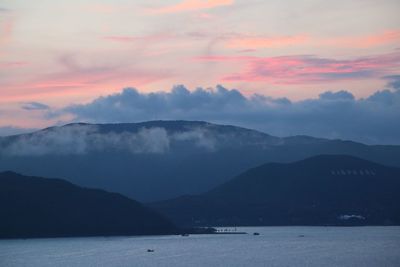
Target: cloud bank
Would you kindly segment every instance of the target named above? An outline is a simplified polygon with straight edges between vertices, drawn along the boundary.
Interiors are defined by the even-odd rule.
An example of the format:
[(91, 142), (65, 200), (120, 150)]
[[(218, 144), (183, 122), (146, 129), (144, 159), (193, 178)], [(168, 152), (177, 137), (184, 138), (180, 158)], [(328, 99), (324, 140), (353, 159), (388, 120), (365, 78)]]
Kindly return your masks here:
[(181, 132), (168, 133), (166, 129), (161, 127), (142, 128), (135, 132), (102, 132), (96, 125), (80, 124), (75, 124), (62, 127), (55, 127), (36, 132), (34, 134), (22, 135), (11, 140), (7, 139), (0, 139), (0, 155), (7, 156), (32, 156), (55, 155), (82, 155), (94, 152), (125, 152), (133, 154), (161, 154), (168, 153), (172, 145), (176, 142), (188, 142), (199, 149), (207, 151), (215, 151), (217, 142), (216, 137), (209, 133), (207, 129), (191, 129)]
[(71, 114), (75, 117), (74, 121), (83, 121), (96, 123), (119, 122), (134, 122), (150, 120), (202, 120), (216, 123), (231, 124), (257, 129), (273, 135), (284, 136), (304, 134), (319, 137), (348, 139), (371, 144), (400, 144), (400, 91), (398, 85), (400, 79), (397, 75), (386, 77), (389, 81), (387, 88), (380, 90), (366, 98), (357, 99), (350, 93), (346, 91), (333, 92), (329, 91), (321, 94), (317, 98), (294, 102), (286, 98), (276, 98), (255, 94), (247, 98), (237, 90), (218, 86), (214, 89), (205, 89), (199, 88), (191, 92), (182, 85), (176, 86), (169, 92), (142, 93), (133, 88), (126, 88), (122, 92), (98, 98), (87, 104), (71, 105), (61, 110), (53, 111), (49, 116), (56, 116), (66, 114)]

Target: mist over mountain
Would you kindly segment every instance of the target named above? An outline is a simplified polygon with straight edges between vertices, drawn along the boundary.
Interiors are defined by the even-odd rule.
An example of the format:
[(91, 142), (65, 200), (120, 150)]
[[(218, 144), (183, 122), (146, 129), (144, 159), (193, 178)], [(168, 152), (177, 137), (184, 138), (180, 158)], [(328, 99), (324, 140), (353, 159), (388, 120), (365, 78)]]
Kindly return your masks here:
[(82, 188), (62, 180), (23, 176), (12, 172), (2, 172), (0, 176), (0, 209), (1, 213), (0, 228), (0, 238), (56, 237), (69, 236), (147, 235), (152, 234), (170, 234), (175, 233), (177, 228), (169, 221), (159, 214), (137, 202), (119, 194), (94, 189)]
[(187, 194), (198, 194), (209, 190), (248, 169), (267, 162), (290, 162), (321, 154), (348, 154), (391, 166), (400, 166), (400, 146), (371, 146), (349, 141), (322, 139), (305, 136), (295, 136), (284, 138), (275, 137), (258, 131), (227, 125), (220, 125), (197, 121), (150, 121), (141, 123), (101, 124), (71, 124), (59, 127), (52, 127), (31, 133), (0, 138), (0, 170), (12, 170), (28, 175), (64, 178), (78, 185), (103, 189), (117, 192), (141, 201), (154, 201), (176, 197)]
[(151, 204), (150, 206), (163, 213), (176, 223), (180, 225), (193, 226), (221, 225), (225, 226), (240, 225), (400, 225), (400, 168), (389, 167), (350, 156), (340, 155), (322, 155), (291, 163), (267, 163), (247, 171), (206, 193), (195, 196), (185, 196), (170, 200)]

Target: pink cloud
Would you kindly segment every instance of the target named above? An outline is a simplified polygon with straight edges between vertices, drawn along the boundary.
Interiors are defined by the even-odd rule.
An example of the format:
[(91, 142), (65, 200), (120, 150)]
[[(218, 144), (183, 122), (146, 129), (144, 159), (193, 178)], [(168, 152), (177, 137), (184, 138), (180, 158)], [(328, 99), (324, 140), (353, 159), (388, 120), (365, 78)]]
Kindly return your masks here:
[(47, 98), (62, 97), (62, 98), (97, 95), (103, 92), (108, 92), (128, 86), (142, 86), (163, 80), (171, 77), (172, 73), (165, 70), (129, 69), (123, 69), (116, 67), (95, 67), (91, 68), (87, 67), (83, 68), (77, 65), (73, 62), (68, 62), (68, 58), (61, 61), (66, 61), (65, 65), (67, 69), (66, 71), (40, 76), (35, 79), (21, 82), (4, 82), (0, 84), (1, 89), (0, 96), (0, 102), (36, 100)]
[(120, 6), (108, 4), (98, 4), (100, 3), (96, 4), (85, 6), (85, 10), (95, 13), (106, 13), (104, 14), (110, 13), (114, 13), (120, 11), (122, 8)]
[(9, 62), (0, 62), (0, 68), (5, 69), (11, 68), (22, 67), (28, 65), (29, 63), (25, 61), (11, 61)]
[(308, 36), (304, 35), (297, 35), (293, 36), (287, 36), (265, 37), (261, 37), (243, 36), (232, 38), (227, 41), (227, 46), (231, 48), (240, 48), (251, 49), (264, 48), (279, 47), (295, 45), (304, 44), (309, 40)]
[(342, 46), (349, 47), (366, 48), (394, 43), (400, 43), (400, 30), (387, 30), (377, 34), (372, 34), (363, 36), (347, 37), (339, 37), (330, 39), (320, 40), (319, 42), (323, 45)]
[(214, 16), (208, 13), (201, 13), (196, 16), (200, 19), (206, 20), (210, 20), (214, 18)]
[(14, 21), (13, 17), (9, 16), (2, 21), (0, 19), (0, 46), (3, 45), (8, 42), (12, 34), (13, 27), (14, 25)]
[(241, 50), (236, 51), (239, 53), (248, 53), (255, 52), (258, 50), (254, 49), (243, 49)]
[(192, 11), (200, 10), (232, 5), (235, 2), (232, 0), (183, 0), (183, 1), (177, 4), (160, 8), (152, 9), (151, 12), (157, 14), (175, 13), (179, 12)]
[(343, 60), (315, 57), (317, 56), (292, 56), (270, 57), (232, 56), (209, 56), (195, 58), (201, 61), (228, 62), (233, 61), (245, 64), (241, 72), (229, 74), (222, 77), (222, 81), (268, 82), (274, 84), (305, 84), (309, 83), (355, 79), (361, 79), (374, 78), (395, 72), (400, 70), (400, 53), (392, 53), (383, 55)]
[(155, 35), (141, 36), (136, 36), (118, 35), (104, 36), (103, 39), (115, 42), (123, 43), (142, 42), (142, 41), (147, 42), (151, 42), (160, 41), (172, 38), (172, 36), (168, 34), (153, 34)]
[(237, 34), (233, 34), (230, 36), (225, 37), (225, 44), (227, 48), (242, 49), (276, 48), (291, 46), (303, 45), (314, 46), (329, 46), (338, 48), (342, 47), (351, 48), (369, 48), (383, 45), (400, 43), (400, 30), (387, 30), (380, 33), (376, 33), (367, 35), (359, 36), (345, 37), (323, 38), (311, 36), (305, 34), (289, 36), (256, 36)]

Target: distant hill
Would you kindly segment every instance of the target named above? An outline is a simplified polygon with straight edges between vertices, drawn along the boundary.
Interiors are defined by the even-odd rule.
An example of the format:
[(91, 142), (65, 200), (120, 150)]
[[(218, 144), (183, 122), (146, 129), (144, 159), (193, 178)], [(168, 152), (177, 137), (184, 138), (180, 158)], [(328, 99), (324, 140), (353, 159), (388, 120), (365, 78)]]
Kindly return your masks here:
[(265, 164), (247, 171), (224, 184), (204, 194), (193, 196), (186, 196), (162, 202), (154, 203), (151, 206), (167, 216), (176, 223), (180, 225), (192, 226), (221, 225), (387, 225), (400, 225), (400, 169), (385, 166), (350, 156), (338, 155), (323, 155), (288, 164), (274, 163)]
[(285, 163), (303, 159), (320, 154), (347, 154), (387, 165), (400, 166), (400, 146), (371, 146), (349, 141), (323, 139), (304, 136), (296, 136), (284, 138), (275, 137), (261, 132), (234, 126), (213, 124), (199, 121), (150, 121), (141, 123), (103, 124), (71, 124), (59, 127), (53, 127), (32, 133), (0, 138), (0, 171), (11, 170), (27, 175), (62, 178), (81, 186), (103, 189), (119, 193), (143, 202), (149, 202), (172, 198), (187, 194), (199, 194), (207, 191), (248, 169), (267, 162), (280, 162)]
[(2, 172), (0, 176), (0, 238), (56, 237), (75, 236), (83, 236), (134, 235), (169, 234), (177, 232), (175, 226), (164, 217), (135, 201), (127, 198), (119, 194), (106, 192), (101, 190), (82, 188), (62, 180), (23, 176), (12, 172)]

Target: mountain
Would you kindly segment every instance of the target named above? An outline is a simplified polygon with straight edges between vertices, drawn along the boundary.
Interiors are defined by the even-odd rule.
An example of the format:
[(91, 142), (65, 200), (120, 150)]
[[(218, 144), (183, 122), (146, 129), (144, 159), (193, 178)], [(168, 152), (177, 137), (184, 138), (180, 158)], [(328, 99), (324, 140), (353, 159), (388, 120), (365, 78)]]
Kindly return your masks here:
[(103, 124), (88, 124), (80, 123), (48, 128), (32, 133), (0, 138), (0, 171), (11, 170), (27, 175), (62, 178), (81, 186), (96, 188), (117, 192), (143, 202), (150, 202), (177, 197), (186, 194), (199, 194), (207, 191), (248, 169), (267, 162), (280, 162), (285, 163), (303, 159), (320, 154), (346, 154), (388, 165), (400, 167), (400, 146), (371, 146), (349, 141), (323, 139), (304, 136), (296, 136), (284, 138), (275, 137), (258, 131), (227, 125), (219, 125), (197, 121), (150, 121), (141, 123)]
[(175, 226), (161, 215), (135, 201), (118, 194), (94, 189), (81, 188), (63, 180), (24, 176), (11, 172), (2, 172), (0, 176), (0, 238), (56, 237), (75, 236), (141, 235), (158, 234), (169, 234), (177, 232)]
[(385, 166), (350, 156), (338, 155), (322, 155), (291, 163), (268, 163), (246, 171), (228, 182), (206, 193), (195, 196), (186, 196), (166, 201), (151, 204), (152, 207), (169, 217), (172, 221), (180, 225), (190, 226), (223, 225), (383, 225), (400, 224), (400, 169)]

